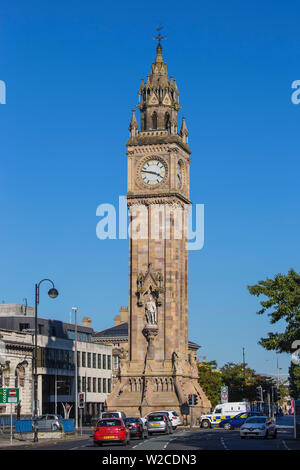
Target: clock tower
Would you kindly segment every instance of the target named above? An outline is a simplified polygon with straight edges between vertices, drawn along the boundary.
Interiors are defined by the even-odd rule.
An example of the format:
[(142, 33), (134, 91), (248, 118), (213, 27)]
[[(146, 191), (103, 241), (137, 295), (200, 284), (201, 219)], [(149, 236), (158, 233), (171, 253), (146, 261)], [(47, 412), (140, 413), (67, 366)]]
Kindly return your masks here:
[(120, 352), (120, 368), (112, 391), (107, 400), (107, 406), (124, 410), (128, 416), (144, 416), (148, 411), (170, 409), (182, 413), (186, 405), (188, 393), (195, 393), (198, 397), (198, 405), (194, 408), (195, 416), (209, 410), (210, 404), (198, 382), (197, 349), (189, 347), (188, 334), (188, 267), (187, 230), (188, 210), (191, 203), (189, 197), (190, 150), (188, 143), (189, 135), (184, 117), (178, 131), (179, 92), (175, 78), (168, 76), (167, 65), (162, 58), (162, 48), (159, 35), (155, 60), (146, 81), (142, 79), (139, 92), (140, 127), (133, 109), (129, 129), (130, 134), (127, 143), (127, 174), (128, 180), (127, 197), (129, 213), (129, 266), (128, 347)]

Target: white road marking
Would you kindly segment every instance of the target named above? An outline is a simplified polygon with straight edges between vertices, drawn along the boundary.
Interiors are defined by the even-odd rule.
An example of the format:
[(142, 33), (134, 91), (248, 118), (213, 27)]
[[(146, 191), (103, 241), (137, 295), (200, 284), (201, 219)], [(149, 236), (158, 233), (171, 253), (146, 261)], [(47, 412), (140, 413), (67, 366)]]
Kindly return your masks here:
[(287, 445), (285, 441), (283, 439), (282, 442), (283, 444), (287, 450), (291, 450)]
[(225, 442), (223, 436), (220, 440), (225, 450), (228, 450), (228, 448)]

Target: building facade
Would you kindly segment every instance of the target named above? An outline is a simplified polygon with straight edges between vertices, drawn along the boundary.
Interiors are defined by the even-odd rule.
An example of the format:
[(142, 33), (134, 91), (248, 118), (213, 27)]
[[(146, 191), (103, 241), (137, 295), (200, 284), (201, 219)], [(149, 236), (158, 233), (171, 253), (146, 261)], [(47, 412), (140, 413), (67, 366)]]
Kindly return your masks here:
[[(64, 414), (64, 406), (70, 405), (70, 417), (74, 417), (75, 413), (75, 340), (76, 336), (74, 324), (48, 319), (38, 318), (37, 353), (38, 395), (39, 414), (50, 413)], [(93, 342), (93, 335), (94, 331), (91, 327), (89, 319), (85, 318), (82, 325), (77, 325), (77, 366), (78, 392), (85, 392), (86, 404), (84, 411), (85, 420), (98, 416), (99, 412), (103, 409), (105, 401), (112, 388), (112, 346)], [(0, 328), (6, 332), (6, 337), (10, 336), (20, 343), (26, 339), (26, 354), (30, 349), (30, 358), (28, 352), (28, 366), (25, 370), (25, 376), (28, 382), (28, 400), (26, 397), (26, 411), (23, 405), (22, 412), (32, 414), (32, 361), (34, 346), (34, 308), (13, 304), (1, 304), (0, 309)], [(9, 383), (15, 385), (14, 376), (16, 368), (15, 364), (20, 363), (24, 358), (24, 354), (18, 354), (16, 349), (16, 358), (10, 366), (9, 372), (3, 371), (3, 382), (8, 384), (6, 377), (10, 377)], [(8, 338), (5, 343), (8, 349)]]

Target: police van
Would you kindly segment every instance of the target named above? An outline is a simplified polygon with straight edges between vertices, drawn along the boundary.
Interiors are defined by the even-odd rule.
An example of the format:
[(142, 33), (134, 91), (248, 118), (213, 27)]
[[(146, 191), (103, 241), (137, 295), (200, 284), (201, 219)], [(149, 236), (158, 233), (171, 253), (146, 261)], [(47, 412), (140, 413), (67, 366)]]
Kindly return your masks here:
[(204, 428), (208, 428), (218, 424), (223, 420), (231, 418), (238, 414), (238, 413), (251, 411), (250, 402), (229, 402), (227, 403), (217, 404), (213, 412), (209, 414), (203, 415), (200, 418), (200, 427)]

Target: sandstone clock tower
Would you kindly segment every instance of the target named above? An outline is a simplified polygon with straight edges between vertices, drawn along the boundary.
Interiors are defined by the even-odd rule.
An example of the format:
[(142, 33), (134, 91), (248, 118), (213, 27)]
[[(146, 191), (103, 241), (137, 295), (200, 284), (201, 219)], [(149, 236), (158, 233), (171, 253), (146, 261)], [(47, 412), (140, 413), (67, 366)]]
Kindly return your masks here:
[(121, 351), (119, 373), (112, 392), (107, 400), (107, 406), (124, 410), (128, 416), (143, 416), (148, 412), (154, 410), (172, 409), (182, 413), (189, 393), (197, 393), (198, 405), (194, 415), (209, 411), (210, 404), (198, 382), (197, 358), (195, 350), (189, 349), (188, 334), (188, 272), (187, 223), (188, 209), (190, 205), (189, 194), (190, 150), (188, 144), (189, 135), (184, 117), (178, 131), (177, 116), (179, 109), (179, 93), (175, 79), (168, 77), (167, 66), (162, 57), (162, 48), (159, 35), (156, 57), (146, 81), (142, 80), (139, 91), (140, 128), (133, 110), (129, 127), (130, 135), (127, 143), (128, 177), (127, 199), (128, 203), (130, 228), (129, 255), (129, 300), (128, 315), (129, 338), (128, 349)]

